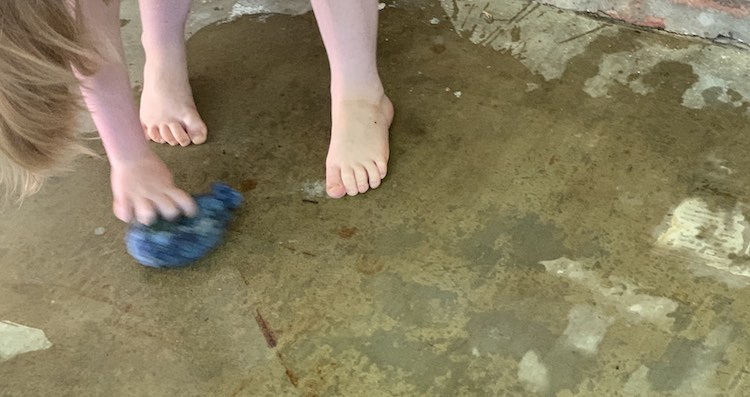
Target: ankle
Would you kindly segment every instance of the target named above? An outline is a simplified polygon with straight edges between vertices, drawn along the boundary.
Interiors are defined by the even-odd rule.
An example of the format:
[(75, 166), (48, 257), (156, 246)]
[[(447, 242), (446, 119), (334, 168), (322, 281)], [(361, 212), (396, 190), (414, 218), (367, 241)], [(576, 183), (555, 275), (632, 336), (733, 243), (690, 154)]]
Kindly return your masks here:
[(184, 45), (178, 41), (176, 45), (172, 40), (148, 40), (142, 37), (142, 44), (145, 54), (146, 62), (161, 68), (171, 65), (178, 65), (186, 63), (186, 53)]
[(344, 85), (338, 84), (331, 84), (331, 96), (333, 101), (362, 101), (374, 104), (379, 104), (385, 94), (382, 86), (379, 81), (378, 82), (369, 84), (368, 83), (348, 84)]

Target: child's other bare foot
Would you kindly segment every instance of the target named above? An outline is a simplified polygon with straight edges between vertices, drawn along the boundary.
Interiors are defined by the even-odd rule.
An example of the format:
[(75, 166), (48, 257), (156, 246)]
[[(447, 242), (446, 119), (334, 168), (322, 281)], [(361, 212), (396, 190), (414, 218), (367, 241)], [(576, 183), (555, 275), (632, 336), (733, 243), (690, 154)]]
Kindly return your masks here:
[(353, 196), (378, 187), (387, 173), (387, 164), (389, 157), (389, 130), (394, 114), (393, 106), (388, 97), (383, 94), (379, 101), (359, 100), (337, 100), (333, 94), (332, 109), (332, 126), (331, 139), (326, 164), (326, 191), (331, 198), (340, 198), (347, 194)]
[(193, 98), (187, 75), (187, 70), (184, 55), (175, 59), (147, 59), (144, 69), (144, 83), (140, 107), (140, 117), (146, 137), (158, 143), (167, 143), (173, 146), (178, 145), (184, 146), (205, 143), (207, 135), (207, 128), (197, 111)]

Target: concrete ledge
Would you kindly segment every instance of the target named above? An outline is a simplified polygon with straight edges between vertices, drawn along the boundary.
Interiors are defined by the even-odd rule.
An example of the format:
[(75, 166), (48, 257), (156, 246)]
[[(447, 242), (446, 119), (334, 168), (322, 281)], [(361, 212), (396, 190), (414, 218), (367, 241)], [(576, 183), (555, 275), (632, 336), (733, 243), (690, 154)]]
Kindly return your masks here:
[(541, 0), (541, 3), (552, 5), (560, 8), (599, 14), (635, 25), (660, 29), (679, 34), (689, 35), (736, 44), (746, 48), (750, 48), (750, 0), (627, 0), (623, 1), (605, 0)]

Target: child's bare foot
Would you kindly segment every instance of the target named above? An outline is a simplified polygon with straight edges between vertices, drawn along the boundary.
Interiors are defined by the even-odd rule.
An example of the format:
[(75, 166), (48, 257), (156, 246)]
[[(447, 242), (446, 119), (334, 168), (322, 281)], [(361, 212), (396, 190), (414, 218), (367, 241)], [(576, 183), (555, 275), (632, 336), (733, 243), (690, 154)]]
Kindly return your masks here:
[(184, 57), (164, 61), (147, 59), (144, 69), (144, 85), (141, 97), (140, 112), (140, 117), (146, 137), (158, 143), (186, 146), (191, 143), (200, 144), (206, 141), (207, 129), (196, 109), (188, 79)]
[(393, 105), (387, 96), (383, 95), (379, 101), (355, 100), (336, 100), (335, 94), (332, 103), (332, 126), (331, 139), (326, 164), (326, 191), (331, 198), (340, 198), (347, 194), (351, 196), (366, 192), (370, 188), (377, 188), (386, 175), (389, 156), (389, 130), (394, 114)]

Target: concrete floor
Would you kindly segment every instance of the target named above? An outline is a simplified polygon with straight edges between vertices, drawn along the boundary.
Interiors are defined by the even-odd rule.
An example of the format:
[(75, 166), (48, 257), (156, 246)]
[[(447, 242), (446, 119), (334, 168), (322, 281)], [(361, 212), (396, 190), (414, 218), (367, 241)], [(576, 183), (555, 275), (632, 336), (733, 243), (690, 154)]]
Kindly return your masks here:
[[(157, 271), (136, 265), (123, 249), (124, 226), (111, 215), (107, 163), (100, 159), (80, 159), (75, 172), (55, 179), (21, 207), (4, 209), (0, 224), (0, 353), (0, 396), (479, 396), (750, 396), (750, 255), (750, 226), (745, 217), (750, 190), (748, 52), (621, 26), (523, 2), (493, 1), (486, 5), (468, 1), (391, 3), (381, 12), (380, 63), (385, 85), (396, 105), (390, 173), (382, 188), (355, 198), (327, 200), (322, 192), (329, 123), (326, 58), (311, 14), (245, 16), (198, 30), (188, 43), (194, 94), (212, 135), (205, 145), (186, 148), (156, 147), (184, 188), (200, 193), (218, 178), (243, 189), (247, 199), (223, 247), (197, 265), (178, 271)], [(124, 3), (123, 20), (137, 90), (140, 62), (133, 39), (138, 34), (133, 1)], [(233, 3), (202, 1), (191, 20), (191, 29), (229, 15)]]

